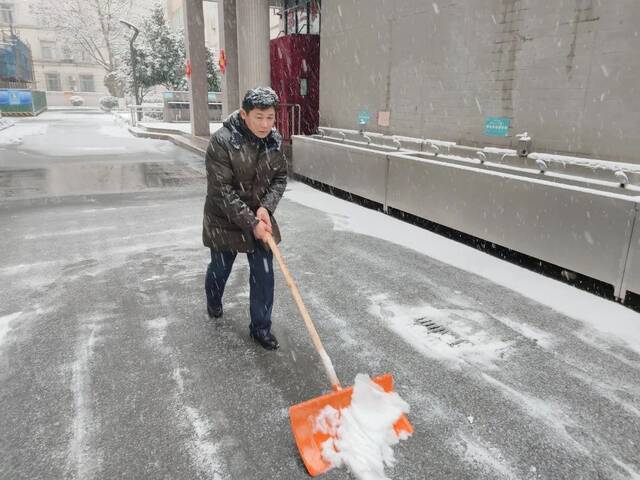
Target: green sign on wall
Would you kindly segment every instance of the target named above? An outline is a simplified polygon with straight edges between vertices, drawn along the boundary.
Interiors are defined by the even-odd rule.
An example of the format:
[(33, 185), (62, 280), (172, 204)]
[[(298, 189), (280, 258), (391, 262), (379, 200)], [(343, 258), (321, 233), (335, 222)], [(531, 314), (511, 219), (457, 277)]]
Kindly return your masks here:
[(361, 110), (358, 114), (358, 121), (360, 125), (365, 125), (369, 122), (370, 118), (370, 113), (366, 110)]
[(485, 120), (484, 136), (504, 137), (508, 136), (510, 124), (510, 119), (507, 117), (486, 117)]

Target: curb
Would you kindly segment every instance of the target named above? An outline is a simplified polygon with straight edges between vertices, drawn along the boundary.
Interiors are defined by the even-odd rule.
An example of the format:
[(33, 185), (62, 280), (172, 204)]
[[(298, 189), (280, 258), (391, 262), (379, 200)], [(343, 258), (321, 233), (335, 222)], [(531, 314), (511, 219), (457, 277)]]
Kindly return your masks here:
[(206, 151), (206, 146), (200, 147), (193, 144), (190, 138), (183, 136), (183, 135), (165, 132), (144, 130), (136, 127), (129, 126), (128, 129), (130, 133), (136, 137), (143, 138), (147, 138), (163, 140), (167, 140), (180, 147), (182, 147), (194, 153), (203, 155)]

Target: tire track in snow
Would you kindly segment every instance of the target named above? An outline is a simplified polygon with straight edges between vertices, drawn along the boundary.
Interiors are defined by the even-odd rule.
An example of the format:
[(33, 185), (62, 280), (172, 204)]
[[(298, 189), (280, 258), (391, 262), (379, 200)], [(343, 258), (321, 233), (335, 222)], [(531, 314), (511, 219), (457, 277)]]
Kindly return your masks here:
[[(221, 447), (233, 440), (224, 434), (220, 435), (216, 430), (217, 423), (206, 417), (198, 408), (187, 403), (184, 374), (188, 374), (189, 369), (181, 367), (172, 348), (166, 345), (165, 340), (167, 329), (171, 321), (163, 317), (144, 322), (149, 334), (148, 340), (149, 346), (161, 353), (169, 362), (171, 366), (173, 379), (175, 383), (174, 392), (176, 403), (176, 415), (178, 419), (178, 423), (185, 426), (191, 431), (189, 444), (187, 449), (196, 467), (208, 478), (215, 480), (222, 480), (230, 478), (222, 461)], [(158, 292), (159, 302), (168, 306), (169, 300), (166, 292)], [(217, 440), (215, 436), (223, 437)]]
[(590, 458), (590, 452), (586, 447), (569, 434), (566, 427), (575, 427), (576, 425), (571, 416), (564, 412), (560, 405), (556, 405), (548, 401), (524, 393), (513, 388), (493, 377), (485, 373), (481, 373), (481, 377), (490, 385), (497, 389), (507, 398), (520, 408), (530, 417), (545, 424), (548, 432), (554, 432), (559, 444), (567, 447), (571, 446), (578, 453)]
[(516, 480), (520, 478), (511, 465), (504, 458), (499, 449), (485, 446), (479, 443), (463, 434), (459, 434), (461, 443), (455, 447), (464, 459), (481, 465), (490, 471), (494, 478), (500, 478), (510, 480)]
[(68, 449), (67, 467), (71, 478), (76, 478), (84, 480), (95, 478), (100, 469), (102, 461), (102, 454), (95, 446), (95, 441), (98, 435), (98, 426), (94, 418), (91, 402), (92, 387), (91, 382), (91, 362), (101, 326), (98, 319), (94, 319), (92, 323), (87, 324), (84, 328), (89, 332), (82, 335), (76, 344), (75, 360), (71, 367), (72, 378), (70, 383), (73, 396), (74, 416), (71, 428), (72, 437)]

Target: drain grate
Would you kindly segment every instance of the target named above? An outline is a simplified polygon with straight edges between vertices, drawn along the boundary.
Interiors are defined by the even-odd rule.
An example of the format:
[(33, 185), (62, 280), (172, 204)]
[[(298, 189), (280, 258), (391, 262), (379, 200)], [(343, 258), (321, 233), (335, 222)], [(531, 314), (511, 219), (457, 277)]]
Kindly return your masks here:
[(467, 340), (462, 338), (461, 338), (455, 333), (445, 327), (426, 317), (421, 317), (414, 320), (414, 324), (422, 326), (426, 328), (429, 334), (433, 334), (441, 336), (445, 334), (455, 338), (455, 340), (451, 342), (446, 342), (450, 347), (456, 346), (463, 343), (472, 343)]
[(414, 320), (414, 323), (426, 327), (430, 333), (447, 334), (454, 334), (445, 327), (438, 324), (436, 322), (425, 317), (421, 317)]

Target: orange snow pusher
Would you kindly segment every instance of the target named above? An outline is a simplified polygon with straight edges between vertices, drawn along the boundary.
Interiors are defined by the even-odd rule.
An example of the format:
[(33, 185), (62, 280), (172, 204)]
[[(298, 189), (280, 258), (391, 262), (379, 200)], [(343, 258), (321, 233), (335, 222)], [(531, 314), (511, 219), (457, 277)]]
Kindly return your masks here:
[[(324, 348), (313, 323), (308, 313), (297, 288), (287, 268), (279, 249), (271, 237), (266, 240), (277, 261), (284, 276), (324, 367), (332, 386), (333, 392), (309, 400), (290, 407), (289, 412), (292, 430), (296, 443), (303, 461), (310, 475), (317, 476), (327, 471), (332, 466), (322, 457), (322, 444), (330, 438), (330, 434), (316, 429), (315, 422), (321, 412), (325, 407), (330, 406), (339, 411), (350, 406), (354, 387), (342, 388), (331, 361)], [(405, 434), (409, 435), (413, 432), (413, 428), (406, 416), (402, 415), (394, 425), (394, 429), (398, 436)], [(390, 373), (371, 379), (386, 392), (393, 392), (393, 379)]]

